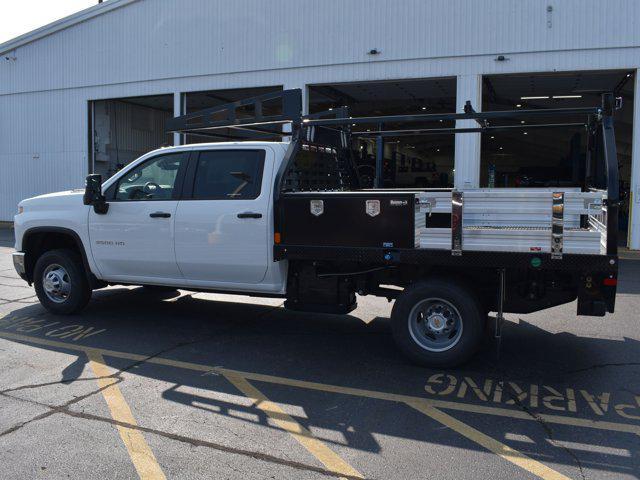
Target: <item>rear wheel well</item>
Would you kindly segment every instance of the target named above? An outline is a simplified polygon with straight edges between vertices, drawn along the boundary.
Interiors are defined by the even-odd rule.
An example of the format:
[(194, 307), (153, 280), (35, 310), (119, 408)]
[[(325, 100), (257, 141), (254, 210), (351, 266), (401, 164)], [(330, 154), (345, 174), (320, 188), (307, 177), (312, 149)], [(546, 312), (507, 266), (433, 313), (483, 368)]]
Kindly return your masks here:
[(416, 283), (432, 281), (445, 281), (460, 285), (469, 291), (474, 293), (483, 311), (495, 310), (495, 303), (498, 284), (498, 273), (496, 269), (478, 268), (470, 268), (466, 269), (454, 268), (446, 268), (438, 266), (430, 269), (421, 275), (414, 277), (412, 284)]

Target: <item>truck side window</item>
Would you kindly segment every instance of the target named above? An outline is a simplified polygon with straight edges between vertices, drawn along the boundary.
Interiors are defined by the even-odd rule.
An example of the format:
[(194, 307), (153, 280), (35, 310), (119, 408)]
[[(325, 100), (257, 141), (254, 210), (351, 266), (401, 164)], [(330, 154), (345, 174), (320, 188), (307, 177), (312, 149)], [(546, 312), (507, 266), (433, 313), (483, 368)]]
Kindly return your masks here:
[(222, 199), (255, 199), (260, 195), (265, 154), (264, 150), (239, 150), (229, 151), (218, 150), (216, 151), (202, 151), (199, 156), (193, 187), (193, 199), (201, 200)]
[(149, 200), (168, 200), (172, 199), (177, 176), (180, 168), (186, 157), (185, 152), (178, 153), (159, 156), (147, 161), (126, 173), (119, 179), (115, 197), (115, 200), (122, 201)]

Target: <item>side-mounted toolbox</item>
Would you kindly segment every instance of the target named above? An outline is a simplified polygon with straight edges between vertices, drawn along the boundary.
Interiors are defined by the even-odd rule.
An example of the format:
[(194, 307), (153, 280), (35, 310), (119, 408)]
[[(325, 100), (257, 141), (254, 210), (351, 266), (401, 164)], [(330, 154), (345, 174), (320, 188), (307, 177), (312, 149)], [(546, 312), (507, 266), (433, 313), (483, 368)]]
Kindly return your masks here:
[(397, 248), (415, 248), (415, 193), (361, 191), (359, 192), (298, 192), (284, 194), (280, 199), (280, 209), (278, 213), (284, 220), (281, 224), (281, 240), (283, 244), (292, 245)]

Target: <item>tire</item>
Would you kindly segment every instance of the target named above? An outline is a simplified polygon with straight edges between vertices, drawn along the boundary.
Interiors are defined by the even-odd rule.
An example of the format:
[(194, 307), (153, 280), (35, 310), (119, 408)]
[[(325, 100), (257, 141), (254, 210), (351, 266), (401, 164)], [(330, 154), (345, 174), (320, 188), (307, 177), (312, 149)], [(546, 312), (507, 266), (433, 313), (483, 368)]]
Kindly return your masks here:
[(40, 303), (49, 311), (55, 314), (66, 315), (78, 313), (87, 305), (92, 293), (81, 258), (76, 252), (66, 249), (47, 251), (37, 259), (34, 270), (34, 286)]
[(392, 311), (391, 321), (394, 339), (401, 351), (415, 363), (425, 366), (443, 368), (457, 366), (467, 361), (478, 349), (481, 343), (486, 322), (481, 305), (473, 291), (461, 283), (451, 280), (434, 279), (417, 283), (407, 288), (397, 299)]

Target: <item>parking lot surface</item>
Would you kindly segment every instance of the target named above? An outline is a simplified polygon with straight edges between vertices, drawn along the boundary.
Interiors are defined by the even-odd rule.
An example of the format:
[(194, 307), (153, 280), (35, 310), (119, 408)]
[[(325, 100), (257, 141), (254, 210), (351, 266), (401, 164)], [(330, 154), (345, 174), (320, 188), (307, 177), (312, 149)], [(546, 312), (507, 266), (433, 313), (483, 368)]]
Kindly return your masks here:
[(495, 342), (489, 335), (481, 352), (463, 367), (446, 371), (410, 365), (396, 350), (389, 329), (390, 304), (380, 298), (360, 297), (358, 309), (345, 317), (284, 311), (281, 300), (185, 292), (151, 293), (142, 288), (114, 287), (96, 292), (84, 313), (69, 317), (51, 316), (37, 302), (34, 290), (16, 276), (11, 263), (12, 239), (9, 229), (0, 232), (0, 460), (3, 478), (187, 478), (254, 479), (270, 478), (467, 479), (489, 478), (598, 479), (640, 478), (640, 260), (622, 260), (616, 313), (603, 318), (575, 317), (575, 303), (530, 315), (508, 315), (499, 356)]

